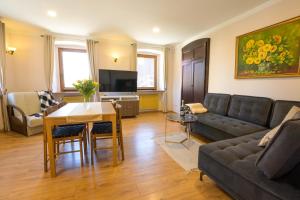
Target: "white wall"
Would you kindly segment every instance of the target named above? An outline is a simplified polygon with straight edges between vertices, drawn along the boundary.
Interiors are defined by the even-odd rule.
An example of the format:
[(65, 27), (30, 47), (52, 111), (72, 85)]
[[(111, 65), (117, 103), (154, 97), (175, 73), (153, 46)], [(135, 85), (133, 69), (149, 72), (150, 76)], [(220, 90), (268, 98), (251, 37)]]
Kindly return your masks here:
[[(7, 46), (15, 47), (17, 49), (14, 55), (7, 55), (7, 88), (9, 92), (24, 91), (33, 91), (47, 89), (45, 80), (44, 69), (44, 47), (43, 38), (38, 34), (28, 34), (21, 32), (16, 32), (8, 30), (6, 35), (7, 37)], [(103, 40), (99, 39), (99, 43), (97, 46), (98, 58), (98, 68), (130, 70), (130, 62), (132, 50), (131, 49), (131, 41), (123, 42), (125, 41)], [(119, 57), (118, 61), (115, 63), (112, 56), (116, 53)], [(85, 40), (81, 40), (84, 44)]]
[[(103, 40), (99, 39), (99, 44), (97, 45), (98, 49), (97, 51), (98, 53), (98, 58), (99, 68), (104, 69), (127, 70), (130, 70), (131, 66), (132, 49), (130, 41), (126, 42), (117, 41), (109, 40)], [(114, 62), (113, 56), (115, 56), (115, 54), (118, 58), (118, 62)]]
[(174, 65), (173, 74), (172, 72), (173, 79), (172, 83), (173, 87), (173, 100), (172, 102), (174, 111), (178, 111), (180, 103), (181, 73), (181, 48), (188, 43), (196, 39), (207, 37), (211, 38), (210, 55), (209, 82), (209, 92), (236, 94), (261, 96), (270, 97), (274, 99), (300, 100), (300, 78), (279, 78), (257, 79), (248, 79), (244, 80), (238, 79), (234, 79), (235, 57), (235, 40), (236, 36), (262, 28), (284, 20), (298, 16), (300, 13), (300, 5), (299, 0), (284, 0), (280, 1), (276, 0), (267, 3), (242, 15), (237, 17), (199, 35), (188, 39), (184, 42), (176, 46)]
[(7, 87), (8, 91), (29, 91), (46, 89), (46, 85), (44, 71), (44, 55), (43, 50), (44, 47), (43, 40), (40, 35), (32, 34), (21, 33), (7, 32), (7, 46), (11, 46), (17, 48), (16, 52), (12, 55), (7, 55)]

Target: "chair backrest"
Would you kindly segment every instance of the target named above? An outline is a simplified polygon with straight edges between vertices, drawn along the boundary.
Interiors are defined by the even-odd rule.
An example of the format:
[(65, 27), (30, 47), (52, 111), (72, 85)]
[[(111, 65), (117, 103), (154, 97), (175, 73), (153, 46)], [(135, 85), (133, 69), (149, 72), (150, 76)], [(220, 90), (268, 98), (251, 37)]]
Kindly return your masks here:
[(121, 104), (120, 104), (113, 102), (112, 103), (113, 107), (114, 106), (116, 113), (116, 122), (120, 127), (121, 123), (122, 116), (121, 109), (122, 108)]
[(8, 101), (8, 105), (13, 105), (19, 107), (26, 115), (30, 115), (36, 113), (40, 113), (41, 111), (40, 103), (39, 98), (37, 92), (11, 92), (7, 94)]

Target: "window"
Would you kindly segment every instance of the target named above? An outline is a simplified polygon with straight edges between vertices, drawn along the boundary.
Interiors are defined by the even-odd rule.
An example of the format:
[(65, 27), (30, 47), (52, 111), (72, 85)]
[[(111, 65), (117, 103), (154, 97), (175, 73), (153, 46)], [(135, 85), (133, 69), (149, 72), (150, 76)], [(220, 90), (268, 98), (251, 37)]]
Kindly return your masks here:
[(153, 55), (138, 54), (137, 61), (137, 68), (138, 76), (137, 85), (138, 89), (151, 89), (155, 90), (156, 88), (157, 77), (156, 73), (157, 67), (157, 56)]
[(88, 57), (86, 50), (82, 49), (60, 48), (58, 48), (59, 67), (60, 75), (60, 82), (61, 90), (64, 91), (71, 90), (75, 90), (72, 84), (76, 81), (78, 80), (89, 79), (90, 75), (90, 71)]

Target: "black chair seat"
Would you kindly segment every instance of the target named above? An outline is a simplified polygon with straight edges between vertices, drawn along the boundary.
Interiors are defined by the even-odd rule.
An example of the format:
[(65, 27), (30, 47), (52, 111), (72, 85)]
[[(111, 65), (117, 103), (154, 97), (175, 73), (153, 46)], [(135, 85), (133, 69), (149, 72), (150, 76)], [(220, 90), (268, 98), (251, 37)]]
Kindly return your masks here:
[[(94, 123), (92, 130), (92, 133), (103, 134), (107, 134), (112, 133), (112, 122), (108, 121), (104, 122), (100, 122)], [(117, 132), (121, 131), (120, 130), (120, 127), (118, 123), (117, 125)]]
[(85, 126), (86, 125), (65, 125), (61, 126), (58, 126), (53, 129), (53, 138), (59, 138), (66, 137), (77, 136), (84, 130)]

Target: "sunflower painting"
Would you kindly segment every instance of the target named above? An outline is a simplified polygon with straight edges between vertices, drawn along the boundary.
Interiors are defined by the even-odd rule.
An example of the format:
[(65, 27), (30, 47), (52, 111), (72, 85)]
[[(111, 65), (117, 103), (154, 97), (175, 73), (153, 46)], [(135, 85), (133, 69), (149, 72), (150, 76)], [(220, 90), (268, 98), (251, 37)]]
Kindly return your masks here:
[(300, 54), (300, 16), (262, 29), (236, 37), (236, 63), (235, 78), (256, 78), (279, 77), (283, 77), (300, 76), (300, 60), (299, 62)]

